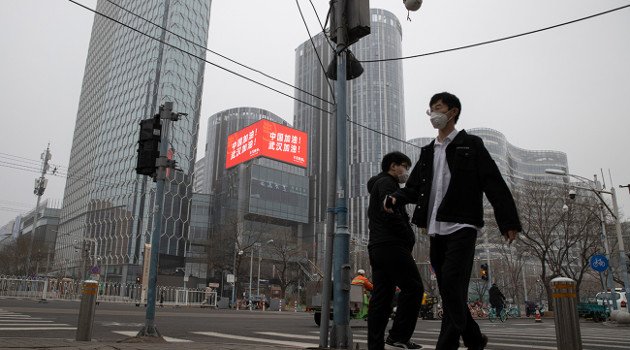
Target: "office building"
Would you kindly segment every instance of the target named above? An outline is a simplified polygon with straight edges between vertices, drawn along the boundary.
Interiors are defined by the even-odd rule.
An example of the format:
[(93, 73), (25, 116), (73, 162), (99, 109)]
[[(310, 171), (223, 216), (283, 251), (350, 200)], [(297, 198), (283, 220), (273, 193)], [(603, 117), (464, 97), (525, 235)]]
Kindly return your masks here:
[[(208, 224), (203, 235), (204, 223), (199, 220), (195, 223), (195, 236), (191, 243), (191, 251), (198, 256), (206, 255), (208, 281), (222, 283), (226, 274), (236, 271), (237, 275), (248, 272), (240, 268), (242, 259), (252, 259), (255, 253), (262, 270), (261, 276), (268, 278), (275, 274), (269, 261), (273, 260), (279, 266), (286, 262), (294, 265), (298, 256), (305, 257), (301, 225), (308, 222), (308, 200), (309, 183), (306, 175), (307, 135), (293, 128), (282, 118), (264, 109), (248, 107), (240, 107), (218, 112), (209, 118), (205, 150), (205, 176), (203, 194), (194, 202), (200, 213), (207, 209)], [(286, 272), (297, 278), (296, 271), (293, 267)], [(232, 287), (227, 285), (221, 287), (223, 291)], [(206, 206), (203, 205), (201, 196), (205, 196)]]
[(168, 273), (182, 266), (187, 244), (190, 204), (205, 63), (183, 51), (204, 58), (208, 34), (211, 0), (174, 1), (170, 0), (135, 1), (129, 0), (107, 1), (99, 0), (96, 7), (97, 11), (150, 36), (145, 36), (103, 16), (95, 16), (91, 35), (73, 139), (56, 250), (56, 269), (80, 277), (87, 277), (87, 271), (82, 271), (82, 257), (74, 252), (77, 246), (87, 250), (92, 263), (99, 260), (107, 269), (108, 279), (125, 283), (135, 281), (141, 274), (145, 244), (149, 244), (153, 226), (153, 206), (155, 202), (155, 185), (151, 179), (136, 173), (139, 121), (154, 116), (165, 102), (173, 102), (175, 111), (189, 114), (179, 121), (165, 124), (163, 130), (169, 137), (168, 149), (169, 157), (177, 161), (177, 170), (169, 170), (165, 190), (160, 249), (160, 273)]

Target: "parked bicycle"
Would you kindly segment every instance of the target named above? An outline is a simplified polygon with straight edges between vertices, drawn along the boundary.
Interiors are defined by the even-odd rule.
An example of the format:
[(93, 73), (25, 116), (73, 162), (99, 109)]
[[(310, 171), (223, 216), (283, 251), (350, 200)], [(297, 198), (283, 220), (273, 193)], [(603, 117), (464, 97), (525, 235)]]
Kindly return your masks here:
[(507, 315), (511, 318), (517, 318), (521, 316), (521, 313), (519, 308), (515, 306), (510, 306), (508, 307), (507, 308)]

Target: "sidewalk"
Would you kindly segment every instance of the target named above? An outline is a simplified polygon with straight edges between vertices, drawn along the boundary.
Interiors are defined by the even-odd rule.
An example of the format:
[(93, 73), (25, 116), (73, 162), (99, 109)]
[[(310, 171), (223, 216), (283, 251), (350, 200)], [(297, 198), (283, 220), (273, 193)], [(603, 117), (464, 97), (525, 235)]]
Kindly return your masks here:
[(90, 342), (84, 341), (77, 341), (69, 339), (53, 338), (20, 338), (0, 337), (0, 349), (57, 349), (86, 350), (135, 349), (142, 350), (179, 349), (193, 349), (231, 350), (260, 349), (264, 350), (281, 349), (296, 349), (305, 350), (302, 348), (278, 345), (268, 345), (256, 343), (248, 344), (222, 343), (220, 342), (194, 342), (150, 343), (146, 342), (142, 343), (131, 343), (129, 342), (121, 343), (113, 341), (101, 342), (94, 340)]

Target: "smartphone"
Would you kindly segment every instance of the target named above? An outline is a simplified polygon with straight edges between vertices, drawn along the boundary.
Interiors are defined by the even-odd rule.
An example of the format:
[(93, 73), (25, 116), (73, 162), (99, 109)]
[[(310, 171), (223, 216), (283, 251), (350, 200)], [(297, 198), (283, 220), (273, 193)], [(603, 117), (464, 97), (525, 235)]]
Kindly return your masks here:
[(386, 200), (385, 205), (386, 208), (391, 208), (389, 209), (393, 208), (394, 204), (393, 203), (393, 197), (388, 196)]

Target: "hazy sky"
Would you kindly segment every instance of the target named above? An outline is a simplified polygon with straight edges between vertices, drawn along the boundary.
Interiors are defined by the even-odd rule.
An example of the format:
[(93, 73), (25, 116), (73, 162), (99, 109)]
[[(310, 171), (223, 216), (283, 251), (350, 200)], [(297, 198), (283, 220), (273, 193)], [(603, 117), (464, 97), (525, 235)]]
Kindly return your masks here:
[[(446, 53), (404, 60), (407, 138), (436, 135), (425, 115), (429, 98), (436, 92), (449, 91), (459, 96), (462, 102), (462, 113), (457, 129), (488, 127), (503, 133), (512, 145), (529, 150), (551, 149), (567, 153), (571, 173), (590, 178), (603, 168), (607, 187), (611, 185), (608, 175), (609, 170), (615, 186), (630, 183), (630, 164), (627, 159), (630, 118), (626, 104), (630, 99), (630, 7), (608, 14), (549, 30), (492, 44)], [(2, 114), (0, 137), (0, 227), (16, 215), (34, 208), (33, 180), (38, 176), (39, 158), (49, 141), (53, 157), (51, 163), (67, 167), (94, 14), (66, 0), (0, 0), (0, 98)], [(459, 47), (545, 28), (630, 4), (630, 0), (541, 0), (519, 1), (491, 0), (426, 0), (419, 12), (410, 13), (411, 21), (406, 21), (407, 13), (401, 0), (370, 0), (371, 7), (387, 9), (397, 15), (403, 28), (403, 55), (409, 56)], [(309, 38), (294, 0), (213, 0), (208, 48), (291, 84), (294, 80), (294, 49)], [(293, 100), (209, 65), (206, 69), (200, 132), (200, 150), (205, 142), (207, 120), (212, 114), (232, 107), (247, 106), (264, 108), (292, 122)], [(207, 60), (253, 78), (291, 95), (292, 89), (238, 67), (208, 52)], [(63, 177), (49, 175), (48, 188), (43, 197), (62, 201), (65, 181)], [(312, 35), (321, 31), (308, 0), (299, 0)], [(630, 217), (630, 196), (627, 189), (618, 189), (619, 203), (626, 218)], [(312, 0), (321, 19), (326, 17), (329, 0)], [(95, 0), (76, 0), (95, 9)]]

